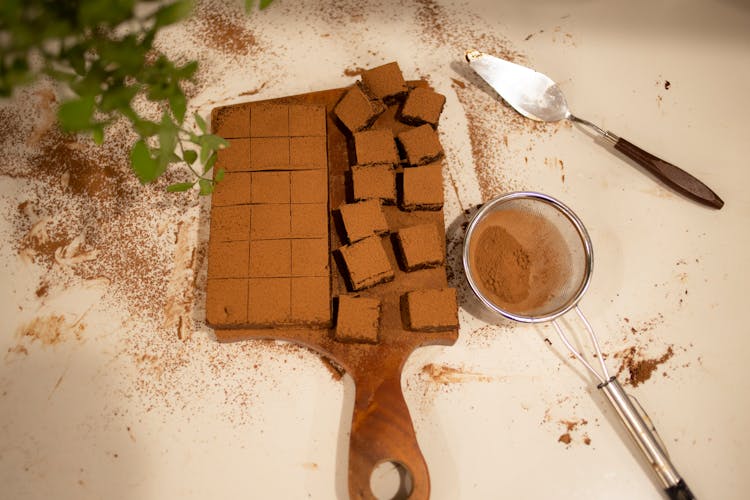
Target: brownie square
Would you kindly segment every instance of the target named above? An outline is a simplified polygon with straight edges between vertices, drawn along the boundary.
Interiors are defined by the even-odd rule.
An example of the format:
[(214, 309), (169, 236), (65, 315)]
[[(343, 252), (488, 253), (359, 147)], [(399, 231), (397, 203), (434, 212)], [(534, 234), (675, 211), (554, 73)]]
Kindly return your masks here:
[(379, 236), (374, 235), (350, 245), (344, 246), (339, 249), (346, 266), (350, 285), (353, 290), (361, 290), (394, 279), (395, 274)]
[(330, 281), (328, 277), (296, 277), (291, 279), (291, 318), (292, 322), (308, 325), (323, 326), (330, 326), (331, 319)]
[(289, 136), (289, 110), (287, 105), (281, 105), (268, 104), (252, 106), (250, 116), (250, 137), (285, 137)]
[(288, 323), (290, 319), (291, 309), (291, 278), (250, 278), (247, 311), (247, 322), (252, 325), (261, 326), (273, 326)]
[(325, 107), (313, 105), (289, 105), (289, 136), (326, 136), (326, 118)]
[(245, 107), (240, 107), (231, 106), (220, 108), (216, 112), (213, 133), (226, 139), (244, 137), (248, 137), (250, 133), (250, 111)]
[(440, 161), (426, 165), (417, 167), (405, 168), (403, 172), (400, 204), (402, 209), (407, 210), (438, 210), (442, 208), (444, 201), (442, 167)]
[(374, 234), (384, 234), (388, 232), (389, 228), (381, 207), (380, 200), (368, 200), (354, 203), (341, 205), (339, 209), (349, 243), (358, 241)]
[(377, 117), (385, 111), (386, 107), (381, 101), (367, 92), (358, 81), (345, 93), (337, 104), (334, 109), (334, 113), (349, 131), (353, 133), (370, 127)]
[(250, 203), (251, 197), (251, 174), (248, 172), (236, 172), (232, 173), (226, 173), (221, 181), (217, 183), (212, 194), (212, 204), (215, 206), (237, 205)]
[(445, 96), (427, 88), (417, 87), (410, 91), (401, 110), (400, 119), (402, 122), (413, 125), (420, 125), (426, 123), (436, 127), (445, 103)]
[(319, 277), (329, 276), (330, 272), (329, 267), (329, 246), (327, 238), (319, 238), (315, 239), (295, 239), (291, 240), (291, 276), (317, 276)]
[(347, 342), (370, 343), (378, 343), (378, 338), (380, 318), (380, 299), (363, 297), (352, 295), (340, 295), (338, 299), (338, 306), (336, 327), (334, 335), (337, 341)]
[(440, 289), (426, 289), (413, 291), (406, 294), (401, 306), (405, 308), (405, 316), (407, 320), (409, 329), (416, 331), (441, 331), (454, 329), (459, 327), (457, 309), (456, 290), (452, 288), (444, 288)]
[(246, 138), (239, 138), (235, 139), (228, 139), (229, 146), (223, 149), (218, 150), (217, 155), (217, 160), (214, 167), (215, 171), (221, 168), (228, 172), (241, 171), (249, 171), (251, 168), (251, 140)]
[(351, 167), (353, 192), (353, 197), (355, 201), (374, 199), (380, 200), (384, 203), (395, 203), (396, 199), (396, 179), (395, 170), (390, 164), (378, 164), (376, 165), (361, 166), (357, 165)]
[(230, 241), (249, 240), (251, 218), (249, 205), (234, 205), (232, 206), (217, 206), (213, 207), (211, 213), (210, 236), (213, 241)]
[(211, 240), (208, 246), (208, 276), (211, 278), (244, 278), (248, 277), (248, 271), (249, 241), (215, 241)]
[(289, 168), (289, 137), (265, 137), (263, 138), (254, 138), (250, 139), (250, 152), (249, 169), (254, 171), (261, 170), (285, 170)]
[(390, 103), (405, 95), (408, 91), (405, 80), (397, 62), (392, 62), (367, 70), (362, 73), (363, 84), (369, 89), (372, 94), (386, 102)]
[(261, 205), (251, 205), (250, 240), (277, 239), (288, 238), (290, 235), (290, 204), (263, 204)]
[(428, 223), (403, 228), (398, 231), (396, 239), (399, 252), (399, 258), (403, 268), (407, 271), (411, 271), (423, 268), (434, 267), (441, 265), (444, 261), (444, 244), (437, 227), (434, 223)]
[(328, 179), (326, 170), (302, 170), (291, 172), (291, 203), (327, 203), (328, 199)]
[(444, 153), (437, 134), (430, 125), (426, 124), (403, 132), (398, 135), (398, 139), (402, 146), (406, 155), (409, 164), (415, 166), (426, 164), (437, 160), (443, 157)]
[(310, 136), (308, 137), (291, 137), (289, 147), (289, 164), (292, 169), (327, 169), (327, 157), (326, 136)]
[(328, 215), (327, 204), (321, 203), (313, 203), (309, 204), (291, 204), (291, 238), (328, 238)]
[(206, 291), (206, 320), (209, 325), (221, 326), (230, 325), (239, 325), (247, 322), (248, 283), (248, 279), (208, 279)]
[(361, 165), (377, 164), (381, 163), (395, 165), (399, 163), (399, 158), (393, 134), (390, 129), (377, 129), (354, 133), (354, 138), (357, 163)]
[(252, 172), (252, 203), (257, 204), (285, 203), (289, 203), (290, 199), (290, 173), (285, 171), (263, 171), (261, 172)]
[(279, 240), (255, 240), (249, 242), (249, 270), (248, 274), (250, 278), (263, 277), (287, 277), (291, 275), (291, 240), (287, 239), (281, 239)]

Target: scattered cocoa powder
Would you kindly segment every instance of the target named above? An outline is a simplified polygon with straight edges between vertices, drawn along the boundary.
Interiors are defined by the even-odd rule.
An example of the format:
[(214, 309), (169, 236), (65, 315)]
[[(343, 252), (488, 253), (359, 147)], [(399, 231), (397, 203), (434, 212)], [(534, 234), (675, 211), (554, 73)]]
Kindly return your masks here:
[(570, 277), (570, 257), (565, 243), (558, 229), (543, 217), (535, 213), (510, 208), (497, 211), (486, 216), (479, 224), (470, 244), (470, 264), (479, 286), (492, 302), (504, 310), (517, 314), (533, 316), (548, 308), (549, 301), (555, 299), (561, 288)]
[(657, 358), (640, 358), (641, 353), (639, 349), (635, 347), (631, 347), (615, 355), (615, 357), (621, 358), (621, 364), (618, 370), (618, 375), (626, 371), (627, 377), (625, 383), (634, 387), (636, 387), (650, 379), (654, 371), (662, 364), (666, 362), (674, 356), (674, 350), (672, 346), (668, 346), (666, 352)]
[(238, 55), (243, 56), (257, 52), (258, 44), (253, 31), (246, 27), (249, 17), (237, 4), (231, 8), (215, 9), (211, 2), (203, 2), (196, 7), (195, 15), (189, 20), (196, 26), (191, 30), (191, 34), (199, 42), (209, 47), (230, 55)]

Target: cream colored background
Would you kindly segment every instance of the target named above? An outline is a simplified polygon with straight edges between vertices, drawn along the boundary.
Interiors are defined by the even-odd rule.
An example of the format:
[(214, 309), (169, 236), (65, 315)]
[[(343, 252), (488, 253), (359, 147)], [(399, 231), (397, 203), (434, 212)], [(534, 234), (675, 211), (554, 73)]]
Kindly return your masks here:
[[(750, 103), (750, 3), (739, 1), (697, 1), (565, 2), (479, 1), (448, 9), (460, 19), (478, 19), (473, 30), (503, 37), (534, 66), (562, 84), (572, 110), (692, 172), (721, 194), (727, 206), (718, 213), (682, 199), (599, 146), (578, 128), (564, 128), (555, 134), (512, 133), (505, 165), (481, 165), (513, 179), (512, 187), (534, 189), (559, 197), (577, 212), (593, 237), (596, 263), (592, 285), (582, 304), (610, 353), (628, 347), (626, 317), (638, 325), (654, 321), (647, 345), (657, 356), (671, 343), (677, 353), (648, 382), (632, 390), (655, 421), (676, 465), (699, 498), (742, 499), (750, 487), (749, 385), (746, 370), (750, 346), (746, 321), (750, 203), (747, 144)], [(0, 356), (0, 481), (3, 498), (243, 498), (318, 499), (345, 498), (346, 434), (354, 398), (351, 380), (334, 381), (315, 355), (303, 350), (284, 350), (257, 343), (222, 347), (248, 363), (230, 375), (243, 398), (228, 398), (207, 367), (205, 353), (212, 349), (209, 329), (199, 329), (183, 349), (195, 349), (194, 363), (180, 372), (181, 381), (206, 385), (195, 404), (163, 404), (177, 396), (145, 394), (122, 389), (139, 376), (136, 365), (118, 356), (119, 336), (131, 334), (121, 312), (98, 303), (107, 286), (94, 282), (41, 305), (31, 299), (40, 270), (2, 249), (0, 354), (17, 343), (16, 333), (32, 312), (81, 313), (91, 305), (83, 341), (48, 347), (33, 345), (27, 357)], [(549, 327), (489, 326), (462, 309), (460, 340), (454, 348), (422, 348), (406, 364), (402, 381), (420, 442), (431, 472), (433, 499), (601, 499), (661, 498), (651, 478), (602, 399), (577, 366), (569, 363)], [(464, 114), (450, 79), (463, 80), (461, 57), (467, 46), (431, 46), (415, 28), (415, 6), (390, 1), (368, 6), (347, 2), (319, 9), (313, 3), (279, 0), (269, 9), (247, 19), (247, 25), (274, 47), (273, 53), (211, 66), (219, 77), (191, 101), (191, 109), (207, 114), (214, 105), (245, 100), (238, 93), (266, 84), (256, 98), (268, 98), (347, 85), (353, 80), (342, 69), (397, 59), (408, 78), (428, 74), (434, 86), (449, 97), (440, 131), (449, 151), (447, 170), (459, 187), (458, 196), (464, 207), (480, 201)], [(428, 362), (465, 371), (456, 383), (440, 385), (421, 372)], [(179, 27), (164, 35), (164, 51), (192, 55)], [(556, 441), (565, 429), (559, 421), (586, 419), (567, 447)], [(456, 193), (446, 184), (448, 225), (461, 214)], [(0, 189), (9, 197), (23, 180), (1, 178)], [(8, 226), (15, 204), (4, 201), (0, 223)], [(544, 162), (547, 158), (563, 159), (565, 176)], [(201, 219), (193, 219), (189, 234), (197, 236)], [(496, 116), (499, 131), (508, 118)]]

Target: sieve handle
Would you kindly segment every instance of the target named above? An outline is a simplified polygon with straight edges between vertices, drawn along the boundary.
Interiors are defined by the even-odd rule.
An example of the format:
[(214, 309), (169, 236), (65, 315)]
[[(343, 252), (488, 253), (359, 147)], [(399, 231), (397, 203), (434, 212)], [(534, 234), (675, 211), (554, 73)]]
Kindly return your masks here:
[(651, 425), (649, 426), (615, 377), (610, 377), (607, 381), (596, 386), (602, 390), (616, 411), (621, 420), (647, 459), (661, 481), (669, 498), (673, 500), (694, 500), (694, 496), (671, 462), (664, 448)]

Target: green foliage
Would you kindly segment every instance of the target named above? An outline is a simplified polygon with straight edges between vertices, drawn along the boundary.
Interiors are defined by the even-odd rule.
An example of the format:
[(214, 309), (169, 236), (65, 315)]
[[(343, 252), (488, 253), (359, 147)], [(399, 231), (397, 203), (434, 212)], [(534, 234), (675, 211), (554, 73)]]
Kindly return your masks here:
[[(197, 114), (192, 117), (201, 134), (192, 133), (185, 121), (187, 102), (182, 83), (192, 80), (198, 68), (197, 61), (178, 64), (156, 51), (152, 45), (158, 31), (187, 17), (192, 9), (192, 0), (142, 1), (128, 0), (1, 0), (0, 5), (0, 96), (10, 96), (15, 88), (32, 82), (43, 74), (68, 86), (77, 95), (59, 106), (58, 118), (64, 131), (90, 133), (97, 144), (104, 142), (106, 127), (120, 116), (126, 117), (139, 137), (130, 153), (131, 165), (134, 173), (143, 184), (153, 182), (176, 162), (185, 162), (196, 177), (194, 181), (169, 185), (169, 192), (187, 191), (198, 185), (200, 194), (209, 194), (221, 177), (217, 172), (213, 179), (207, 176), (216, 161), (218, 150), (228, 146), (227, 141), (209, 133), (205, 120)], [(131, 105), (138, 95), (157, 104), (164, 110), (160, 122), (151, 121), (140, 115)], [(272, 0), (259, 0), (259, 9), (265, 9)], [(256, 1), (245, 0), (246, 9), (250, 13)], [(185, 144), (192, 144), (195, 149), (186, 149)]]

